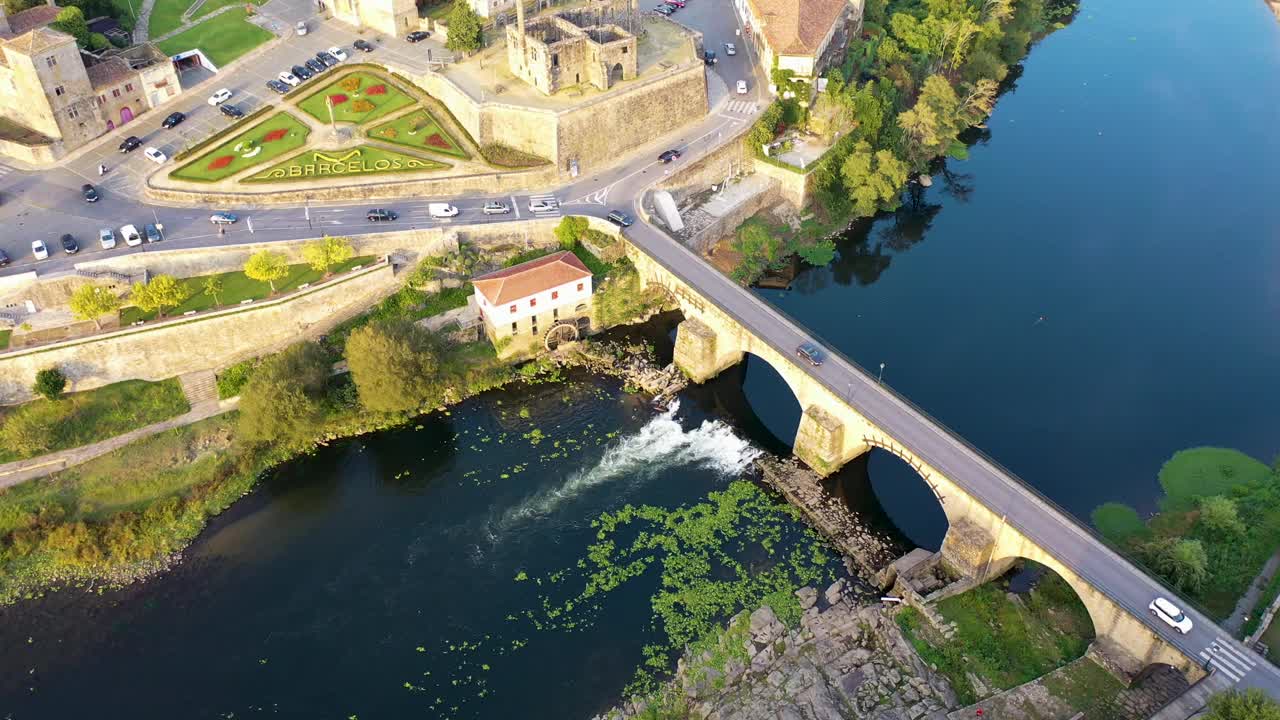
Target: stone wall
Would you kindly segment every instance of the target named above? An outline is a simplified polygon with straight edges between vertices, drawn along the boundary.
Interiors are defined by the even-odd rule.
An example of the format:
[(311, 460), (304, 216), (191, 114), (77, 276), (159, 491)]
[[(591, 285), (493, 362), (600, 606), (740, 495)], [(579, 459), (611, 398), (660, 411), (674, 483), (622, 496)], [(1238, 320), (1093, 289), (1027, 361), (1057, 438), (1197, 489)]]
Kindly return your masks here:
[[(654, 186), (654, 190), (668, 190), (678, 206), (689, 196), (725, 182), (726, 178), (754, 171), (755, 163), (741, 141), (733, 141), (732, 136), (721, 145), (696, 161), (680, 167), (678, 171), (669, 176)], [(751, 130), (748, 125), (741, 128), (736, 135), (739, 139)]]
[(63, 156), (63, 147), (60, 142), (38, 145), (30, 145), (0, 138), (0, 156), (10, 157), (32, 165), (45, 165), (54, 163)]
[(796, 208), (804, 208), (812, 196), (812, 173), (802, 173), (784, 169), (758, 159), (753, 159), (755, 171), (763, 174), (777, 181), (782, 198), (788, 201)]
[(30, 387), (38, 370), (57, 366), (67, 375), (72, 391), (81, 391), (129, 379), (159, 380), (198, 370), (214, 370), (239, 361), (279, 349), (297, 341), (322, 334), (340, 322), (362, 312), (398, 287), (392, 267), (384, 263), (350, 274), (286, 298), (225, 310), (194, 320), (176, 318), (165, 323), (125, 329), (102, 336), (7, 354), (0, 358), (0, 403), (11, 404), (31, 399)]

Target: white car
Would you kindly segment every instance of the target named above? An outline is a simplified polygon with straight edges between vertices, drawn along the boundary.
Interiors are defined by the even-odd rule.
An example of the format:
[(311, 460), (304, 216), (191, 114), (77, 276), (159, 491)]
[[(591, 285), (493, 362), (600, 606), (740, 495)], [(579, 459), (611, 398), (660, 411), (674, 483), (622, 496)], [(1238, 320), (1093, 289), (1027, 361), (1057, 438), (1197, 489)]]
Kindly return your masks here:
[(553, 199), (530, 199), (528, 207), (530, 212), (544, 212), (553, 211), (558, 208), (558, 202)]
[(296, 23), (295, 28), (297, 35), (304, 36), (308, 33), (308, 29), (306, 24), (303, 20)]
[(232, 92), (228, 89), (224, 88), (215, 92), (208, 100), (208, 104), (212, 106), (217, 106), (228, 100), (232, 96)]
[(340, 62), (347, 60), (349, 55), (340, 47), (335, 46), (327, 49), (327, 52)]
[(736, 55), (736, 47), (734, 43), (726, 43), (724, 44), (726, 55), (731, 56)]
[(43, 260), (48, 258), (49, 254), (47, 247), (43, 241), (39, 240), (36, 240), (31, 243), (32, 250), (36, 260)]
[(99, 232), (99, 237), (101, 245), (103, 249), (113, 249), (117, 243), (114, 231), (110, 228), (102, 228)]
[(154, 147), (147, 147), (144, 151), (144, 155), (149, 159), (158, 164), (163, 164), (167, 159), (165, 153)]
[(499, 201), (491, 201), (485, 203), (482, 210), (484, 215), (496, 215), (507, 214), (510, 212), (510, 208), (504, 203)]
[(747, 94), (748, 90), (747, 84), (745, 80), (738, 80), (736, 84), (736, 92), (740, 95)]
[(1149, 609), (1152, 614), (1179, 632), (1184, 635), (1188, 634), (1193, 626), (1192, 620), (1183, 613), (1179, 608), (1163, 597), (1158, 597), (1149, 604)]
[(287, 71), (279, 73), (277, 77), (279, 81), (291, 86), (297, 86), (300, 84), (300, 80), (290, 72)]
[(450, 218), (458, 215), (459, 211), (458, 208), (448, 203), (429, 203), (428, 206), (429, 215), (433, 218)]
[(143, 241), (141, 235), (135, 226), (130, 224), (124, 226), (120, 229), (120, 233), (124, 238), (127, 245), (132, 247), (141, 245)]

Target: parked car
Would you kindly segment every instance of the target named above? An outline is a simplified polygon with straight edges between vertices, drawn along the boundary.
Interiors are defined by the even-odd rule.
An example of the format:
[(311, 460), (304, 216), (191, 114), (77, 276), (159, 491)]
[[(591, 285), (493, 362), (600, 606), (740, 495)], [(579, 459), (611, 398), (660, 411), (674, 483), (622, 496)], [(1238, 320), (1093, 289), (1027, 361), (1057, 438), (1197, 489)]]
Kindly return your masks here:
[(796, 351), (797, 356), (806, 361), (812, 366), (816, 367), (822, 365), (824, 358), (822, 351), (814, 344), (810, 342), (805, 342), (800, 345)]
[(99, 237), (100, 243), (103, 249), (113, 249), (117, 243), (114, 230), (110, 228), (102, 228), (99, 232)]
[(144, 233), (147, 243), (160, 242), (163, 238), (162, 231), (162, 226), (155, 224), (146, 224), (144, 227)]
[(100, 196), (92, 184), (85, 183), (81, 189), (82, 195), (85, 201), (91, 203), (99, 202)]
[(1168, 625), (1184, 635), (1188, 634), (1193, 626), (1191, 619), (1184, 614), (1179, 608), (1163, 597), (1158, 597), (1149, 604), (1149, 611)]
[(129, 153), (141, 146), (142, 142), (137, 136), (129, 136), (122, 141), (118, 147), (120, 153)]
[(121, 226), (120, 233), (128, 246), (135, 247), (142, 244), (142, 238), (137, 228), (130, 224)]
[(667, 164), (681, 157), (682, 153), (677, 149), (670, 149), (661, 153), (658, 158), (662, 163)]
[(74, 254), (78, 252), (79, 248), (78, 243), (71, 234), (63, 234), (60, 239), (61, 246), (66, 254)]
[(433, 218), (450, 218), (458, 215), (459, 211), (457, 207), (447, 203), (429, 203), (428, 206), (429, 215)]
[(736, 55), (736, 47), (734, 43), (724, 43), (725, 52), (727, 56), (732, 56)]
[(418, 30), (419, 31), (413, 31), (406, 35), (406, 40), (410, 43), (416, 43), (428, 38), (430, 36), (430, 32)]
[(307, 24), (303, 21), (298, 21), (295, 26), (296, 33), (300, 36), (305, 36), (308, 32)]
[(268, 88), (280, 94), (284, 94), (288, 92), (290, 88), (289, 85), (276, 79), (267, 80), (266, 84)]
[(397, 219), (398, 215), (393, 211), (384, 209), (370, 209), (367, 213), (366, 217), (369, 222), (374, 222), (393, 221)]
[(308, 81), (313, 75), (313, 73), (305, 67), (301, 65), (295, 65), (290, 68), (290, 72), (302, 81)]
[(0, 250), (0, 267), (9, 265), (11, 261), (7, 254)]
[(338, 64), (338, 59), (330, 53), (325, 51), (318, 51), (315, 56), (325, 67), (332, 67)]
[(544, 212), (553, 211), (558, 208), (558, 202), (553, 199), (530, 199), (528, 206), (530, 212)]
[(341, 47), (336, 46), (328, 48), (327, 52), (339, 62), (343, 62), (349, 58), (347, 54)]
[(715, 51), (705, 50), (703, 54), (703, 60), (706, 65), (714, 65), (717, 61), (717, 57)]
[(225, 225), (234, 224), (238, 221), (238, 217), (234, 214), (229, 212), (215, 212), (210, 217), (210, 223), (217, 225)]
[(362, 39), (358, 39), (353, 42), (353, 47), (363, 52), (368, 53), (374, 51), (374, 46)]
[(510, 211), (510, 207), (505, 203), (498, 201), (489, 201), (482, 207), (483, 214), (487, 215), (508, 214)]
[(620, 227), (625, 228), (631, 226), (633, 223), (633, 219), (627, 214), (618, 210), (613, 210), (608, 213), (607, 218), (609, 221)]
[(747, 84), (745, 80), (738, 80), (736, 83), (736, 92), (740, 95), (747, 94), (748, 90)]
[(186, 118), (185, 114), (179, 111), (176, 111), (169, 114), (162, 123), (162, 127), (166, 129), (171, 129), (182, 123)]
[(300, 84), (300, 80), (290, 72), (284, 71), (277, 76), (278, 81), (290, 86), (296, 86)]
[(31, 244), (33, 254), (36, 260), (43, 260), (48, 258), (49, 254), (48, 249), (44, 242), (40, 240), (34, 240)]
[(675, 12), (676, 7), (667, 4), (663, 4), (655, 8), (655, 12), (668, 16)]
[(307, 60), (304, 64), (305, 67), (310, 70), (313, 74), (318, 75), (324, 72), (327, 67), (317, 59), (312, 58)]
[(232, 95), (232, 91), (226, 88), (222, 88), (212, 94), (208, 100), (208, 104), (212, 106), (219, 105), (229, 99)]
[(219, 107), (219, 111), (225, 116), (235, 119), (238, 119), (244, 117), (244, 113), (237, 106), (229, 104), (224, 104)]
[(680, 8), (684, 8), (687, 4), (682, 0), (665, 0), (665, 4), (671, 5)]
[(162, 164), (168, 159), (165, 153), (154, 147), (147, 147), (144, 151), (144, 155), (149, 159), (158, 164)]

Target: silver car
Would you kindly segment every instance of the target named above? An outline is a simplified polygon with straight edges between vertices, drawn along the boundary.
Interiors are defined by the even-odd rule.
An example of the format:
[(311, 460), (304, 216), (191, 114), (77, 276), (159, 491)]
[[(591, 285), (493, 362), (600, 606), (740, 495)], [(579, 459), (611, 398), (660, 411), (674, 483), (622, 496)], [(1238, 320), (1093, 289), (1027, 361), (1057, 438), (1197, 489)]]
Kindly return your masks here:
[(490, 201), (485, 204), (482, 211), (484, 215), (489, 215), (508, 214), (510, 211), (510, 207), (505, 203), (497, 201)]
[(102, 228), (99, 232), (100, 243), (103, 249), (112, 249), (116, 247), (117, 242), (114, 230), (111, 228)]

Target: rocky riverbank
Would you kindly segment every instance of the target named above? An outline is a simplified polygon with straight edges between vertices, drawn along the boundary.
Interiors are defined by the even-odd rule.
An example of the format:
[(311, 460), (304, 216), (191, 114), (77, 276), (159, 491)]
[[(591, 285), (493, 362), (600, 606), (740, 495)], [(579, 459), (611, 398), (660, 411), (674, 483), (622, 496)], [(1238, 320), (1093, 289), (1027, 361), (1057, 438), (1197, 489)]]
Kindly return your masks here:
[(598, 374), (621, 379), (629, 392), (642, 392), (653, 396), (655, 403), (664, 404), (687, 386), (687, 379), (672, 362), (664, 367), (657, 365), (652, 349), (641, 344), (612, 341), (598, 341), (589, 340), (563, 345), (550, 355), (550, 359), (558, 365), (565, 367), (579, 367)]
[(821, 593), (811, 587), (796, 591), (800, 612), (793, 627), (788, 627), (769, 606), (735, 616), (714, 641), (687, 652), (678, 664), (675, 678), (653, 697), (636, 699), (595, 719), (622, 720), (655, 717), (689, 717), (713, 720), (840, 720), (941, 720), (960, 704), (948, 681), (920, 660), (893, 620), (894, 609), (869, 604), (841, 579)]

